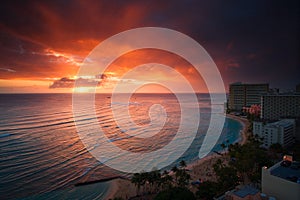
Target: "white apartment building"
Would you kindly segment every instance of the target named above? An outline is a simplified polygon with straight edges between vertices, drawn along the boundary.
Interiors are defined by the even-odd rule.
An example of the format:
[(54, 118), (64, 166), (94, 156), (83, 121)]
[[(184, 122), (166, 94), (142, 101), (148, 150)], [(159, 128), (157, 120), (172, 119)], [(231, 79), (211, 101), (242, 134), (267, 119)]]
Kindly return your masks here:
[(263, 138), (263, 147), (267, 148), (271, 146), (273, 144), (278, 143), (285, 147), (290, 145), (293, 144), (295, 135), (296, 133), (296, 126), (295, 119), (282, 119), (282, 120), (270, 123), (260, 122), (253, 122), (253, 134), (256, 135), (256, 134), (261, 138)]

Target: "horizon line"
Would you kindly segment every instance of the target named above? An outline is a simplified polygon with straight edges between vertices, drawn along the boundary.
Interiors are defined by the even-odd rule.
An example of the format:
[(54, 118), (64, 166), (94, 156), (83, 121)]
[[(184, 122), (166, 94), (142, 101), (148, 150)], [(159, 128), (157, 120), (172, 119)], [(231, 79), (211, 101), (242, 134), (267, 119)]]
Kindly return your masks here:
[[(169, 92), (141, 92), (133, 93), (123, 92), (119, 92), (117, 93), (93, 93), (96, 94), (104, 94), (108, 95), (115, 94), (224, 94), (221, 92), (215, 92), (211, 93), (207, 92), (197, 92), (193, 93), (187, 92), (168, 93)], [(35, 92), (37, 93), (32, 92), (28, 92), (22, 93), (23, 92), (9, 93), (1, 93), (0, 91), (0, 95), (15, 94), (74, 94), (74, 93), (68, 92), (58, 92), (54, 93), (50, 92)], [(83, 93), (76, 93), (77, 94), (91, 94), (87, 92)], [(228, 94), (228, 92), (224, 93), (227, 94)]]

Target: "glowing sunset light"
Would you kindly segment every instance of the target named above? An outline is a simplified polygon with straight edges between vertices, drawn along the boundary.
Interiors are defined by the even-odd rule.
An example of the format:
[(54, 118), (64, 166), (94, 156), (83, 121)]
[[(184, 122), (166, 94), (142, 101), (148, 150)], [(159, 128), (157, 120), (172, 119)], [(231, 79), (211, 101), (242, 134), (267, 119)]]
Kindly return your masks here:
[[(254, 197), (299, 200), (298, 195), (295, 199), (295, 182), (299, 182), (300, 174), (296, 178), (294, 172), (284, 182), (279, 180), (277, 185), (267, 183), (276, 166), (288, 172), (291, 167), (297, 168), (298, 164), (280, 161), (279, 153), (287, 151), (297, 159), (300, 139), (297, 110), (300, 91), (299, 0), (281, 1), (253, 1), (141, 0), (126, 1), (122, 0), (29, 0), (23, 1), (7, 0), (1, 2), (0, 13), (0, 199), (157, 199), (212, 199), (216, 197), (238, 197), (238, 191)], [(278, 184), (287, 184), (282, 193), (283, 197), (277, 196)], [(274, 195), (268, 192), (275, 188)], [(269, 129), (268, 138), (264, 137)], [(274, 162), (281, 162), (272, 166)]]
[(92, 87), (76, 87), (78, 88), (74, 88), (73, 87), (72, 92), (83, 93), (90, 92), (94, 92), (94, 88)]
[[(284, 18), (285, 14), (271, 18), (265, 16), (265, 11), (277, 6), (261, 4), (262, 8), (257, 10), (254, 3), (243, 7), (243, 13), (233, 13), (222, 5), (214, 5), (214, 12), (209, 12), (211, 3), (191, 2), (187, 4), (162, 2), (156, 3), (129, 2), (112, 4), (108, 1), (94, 3), (87, 1), (75, 1), (66, 10), (66, 5), (47, 2), (38, 2), (30, 1), (19, 6), (15, 6), (12, 2), (3, 4), (1, 11), (5, 17), (1, 19), (0, 74), (0, 93), (5, 93), (11, 91), (37, 92), (36, 86), (39, 92), (48, 92), (73, 91), (68, 88), (48, 88), (56, 80), (63, 78), (76, 79), (77, 72), (82, 62), (97, 45), (111, 36), (130, 29), (140, 27), (166, 27), (184, 33), (197, 41), (210, 55), (217, 65), (224, 81), (225, 85), (241, 80), (245, 82), (262, 82), (267, 79), (274, 83), (274, 87), (281, 87), (288, 88), (298, 84), (299, 65), (297, 44), (298, 38), (297, 30), (298, 22), (296, 17)], [(113, 82), (120, 78), (124, 72), (138, 65), (153, 62), (165, 64), (175, 69), (186, 77), (194, 85), (197, 92), (206, 92), (206, 87), (199, 74), (195, 73), (193, 67), (166, 53), (150, 53), (146, 51), (125, 55), (115, 61), (105, 74), (109, 77), (102, 90), (107, 91), (107, 87), (111, 87)], [(137, 74), (134, 78), (151, 76), (151, 68)], [(156, 78), (172, 80), (172, 76), (165, 76), (156, 72)], [(128, 48), (117, 44), (111, 44), (111, 50)], [(280, 74), (283, 69), (291, 82), (285, 81)], [(254, 19), (246, 14), (256, 10)], [(19, 80), (26, 80), (24, 88), (19, 84)], [(104, 56), (111, 56), (108, 50)], [(27, 81), (36, 82), (30, 86)], [(299, 7), (291, 4), (291, 8)], [(200, 84), (194, 84), (200, 79)], [(193, 8), (190, 13), (188, 8)], [(253, 35), (250, 31), (256, 31)], [(189, 53), (193, 56), (193, 50)], [(281, 52), (284, 46), (285, 51)], [(232, 5), (237, 7), (242, 5)], [(219, 13), (215, 15), (211, 13)]]

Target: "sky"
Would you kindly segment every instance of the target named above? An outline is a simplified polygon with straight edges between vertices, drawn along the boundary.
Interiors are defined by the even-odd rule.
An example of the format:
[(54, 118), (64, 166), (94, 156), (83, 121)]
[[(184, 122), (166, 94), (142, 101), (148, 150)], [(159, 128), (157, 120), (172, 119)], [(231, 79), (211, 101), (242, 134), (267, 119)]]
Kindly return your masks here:
[[(214, 0), (210, 1), (126, 1), (66, 0), (32, 1), (28, 0), (20, 1), (9, 0), (1, 1), (0, 12), (0, 93), (45, 93), (72, 92), (75, 80), (86, 82), (84, 78), (77, 77), (77, 73), (84, 60), (97, 45), (106, 39), (123, 31), (141, 27), (162, 27), (178, 31), (187, 35), (197, 41), (206, 50), (218, 67), (227, 91), (228, 84), (239, 81), (249, 83), (270, 83), (271, 87), (283, 89), (294, 89), (300, 82), (299, 76), (300, 72), (299, 11), (299, 1), (264, 1), (260, 0), (244, 1), (218, 1)], [(121, 80), (124, 73), (133, 68), (144, 63), (158, 62), (168, 65), (184, 76), (192, 85), (196, 92), (207, 92), (207, 87), (202, 78), (187, 61), (168, 52), (149, 49), (129, 53), (117, 59), (114, 63), (104, 74), (94, 77), (92, 81), (98, 81), (98, 92), (111, 92), (115, 85)], [(134, 84), (148, 79), (159, 78), (169, 81), (176, 87), (180, 87), (181, 83), (174, 73), (162, 70), (156, 66), (150, 65), (142, 69), (136, 70), (131, 78), (122, 81), (126, 93), (126, 84)], [(162, 92), (166, 91), (162, 87), (155, 85), (150, 85), (139, 91)]]

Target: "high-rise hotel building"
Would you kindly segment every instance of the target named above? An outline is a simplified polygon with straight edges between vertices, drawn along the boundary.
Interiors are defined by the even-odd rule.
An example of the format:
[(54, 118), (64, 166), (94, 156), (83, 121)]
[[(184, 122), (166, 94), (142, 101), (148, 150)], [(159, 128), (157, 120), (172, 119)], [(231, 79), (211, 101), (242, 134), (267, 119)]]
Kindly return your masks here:
[(296, 92), (299, 93), (300, 93), (300, 85), (299, 83), (296, 87)]
[(237, 111), (241, 111), (244, 107), (250, 107), (250, 106), (255, 104), (259, 105), (261, 101), (261, 95), (266, 94), (268, 93), (269, 89), (269, 84), (248, 84), (237, 82), (239, 83), (236, 83), (230, 84), (229, 89), (229, 101), (228, 108), (231, 110)]
[(283, 118), (300, 118), (300, 94), (277, 94), (275, 95), (262, 95), (261, 98), (261, 119), (270, 120), (277, 120)]

